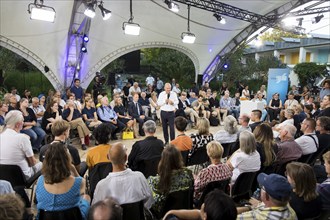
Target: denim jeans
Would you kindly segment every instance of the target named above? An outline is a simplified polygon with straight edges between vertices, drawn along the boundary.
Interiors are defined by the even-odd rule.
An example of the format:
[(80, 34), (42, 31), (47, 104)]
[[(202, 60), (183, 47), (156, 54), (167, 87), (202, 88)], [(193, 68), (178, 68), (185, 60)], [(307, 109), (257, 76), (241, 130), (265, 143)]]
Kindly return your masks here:
[(46, 134), (44, 130), (40, 127), (34, 126), (32, 128), (24, 130), (21, 130), (21, 133), (27, 134), (30, 138), (31, 144), (33, 149), (37, 149), (39, 150), (41, 146), (41, 144)]

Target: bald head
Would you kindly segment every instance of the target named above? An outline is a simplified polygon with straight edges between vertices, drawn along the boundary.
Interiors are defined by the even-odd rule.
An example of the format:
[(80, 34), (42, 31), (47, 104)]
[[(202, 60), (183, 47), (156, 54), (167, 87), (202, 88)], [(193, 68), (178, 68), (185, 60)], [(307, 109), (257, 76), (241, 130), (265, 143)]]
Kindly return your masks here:
[(113, 145), (112, 146), (109, 151), (109, 158), (113, 165), (125, 165), (127, 159), (126, 148), (122, 143), (118, 142)]
[(120, 205), (115, 201), (111, 198), (107, 198), (104, 200), (99, 201), (92, 206), (89, 212), (88, 220), (122, 220), (122, 209)]

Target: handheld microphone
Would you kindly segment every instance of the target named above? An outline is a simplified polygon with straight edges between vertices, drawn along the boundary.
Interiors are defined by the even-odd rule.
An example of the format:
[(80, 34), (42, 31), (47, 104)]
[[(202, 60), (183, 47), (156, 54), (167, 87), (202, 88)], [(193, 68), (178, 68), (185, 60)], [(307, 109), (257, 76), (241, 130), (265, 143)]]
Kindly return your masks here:
[(167, 95), (167, 99), (171, 98), (170, 97), (170, 93), (168, 94)]

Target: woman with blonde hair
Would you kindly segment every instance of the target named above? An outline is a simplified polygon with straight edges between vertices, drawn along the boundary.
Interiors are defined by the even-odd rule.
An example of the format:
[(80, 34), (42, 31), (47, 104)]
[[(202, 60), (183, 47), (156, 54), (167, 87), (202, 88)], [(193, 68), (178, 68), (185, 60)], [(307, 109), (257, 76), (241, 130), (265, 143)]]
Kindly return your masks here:
[(214, 138), (217, 141), (222, 144), (228, 143), (232, 143), (237, 141), (238, 128), (237, 127), (237, 120), (232, 115), (228, 115), (224, 120), (224, 130), (219, 130), (219, 131), (215, 133)]
[[(151, 110), (151, 115), (154, 120), (161, 119), (160, 114), (160, 106), (158, 106), (157, 101), (157, 92), (153, 92), (152, 91), (151, 96), (149, 99)], [(156, 115), (156, 119), (155, 117)]]
[(208, 118), (202, 117), (198, 119), (197, 123), (197, 127), (198, 133), (194, 134), (191, 134), (190, 136), (193, 142), (193, 145), (191, 150), (189, 153), (189, 158), (198, 148), (205, 147), (210, 142), (214, 140), (213, 135), (213, 134), (209, 132), (210, 124), (209, 120), (207, 119)]
[(254, 135), (250, 132), (248, 131), (244, 131), (240, 133), (239, 141), (240, 145), (240, 148), (236, 151), (233, 154), (227, 161), (227, 163), (232, 170), (233, 170), (233, 175), (231, 181), (232, 184), (234, 184), (238, 176), (243, 173), (248, 172), (255, 172), (260, 170), (260, 156), (257, 150), (256, 149), (256, 143)]
[[(259, 152), (260, 156), (261, 164), (261, 168), (262, 170), (272, 165), (276, 159), (277, 146), (274, 141), (272, 128), (266, 123), (262, 123), (256, 127), (253, 133), (255, 137), (257, 144), (257, 151)], [(274, 149), (276, 149), (276, 153), (275, 151)], [(264, 172), (266, 171), (261, 171)]]
[(292, 162), (286, 165), (286, 174), (288, 181), (291, 185), (293, 189), (293, 192), (291, 196), (290, 205), (293, 208), (297, 215), (298, 219), (311, 219), (317, 217), (320, 213), (322, 208), (322, 204), (321, 197), (317, 194), (316, 187), (316, 178), (313, 169), (310, 165), (304, 163), (296, 162)]

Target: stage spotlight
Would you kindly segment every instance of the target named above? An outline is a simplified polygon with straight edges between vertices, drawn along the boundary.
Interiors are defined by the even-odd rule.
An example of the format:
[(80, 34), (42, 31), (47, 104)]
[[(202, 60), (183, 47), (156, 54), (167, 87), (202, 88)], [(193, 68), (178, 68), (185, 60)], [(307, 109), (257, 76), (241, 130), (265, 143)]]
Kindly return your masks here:
[(103, 2), (100, 2), (102, 3), (98, 5), (98, 6), (101, 11), (101, 15), (102, 13), (103, 20), (108, 20), (111, 16), (111, 11), (107, 9), (106, 10), (103, 6)]
[(133, 22), (133, 17), (134, 19), (132, 9), (132, 0), (130, 0), (130, 20), (129, 18), (128, 22), (123, 22), (122, 28), (123, 28), (125, 34), (130, 35), (135, 35), (135, 36), (139, 35), (140, 31), (140, 25), (136, 23)]
[(81, 52), (86, 53), (87, 52), (87, 48), (84, 43), (82, 43), (81, 50)]
[(226, 24), (226, 19), (219, 14), (215, 13), (213, 15), (217, 20), (218, 21), (220, 22), (218, 23), (225, 24)]
[(182, 41), (184, 43), (188, 43), (192, 44), (194, 43), (196, 38), (194, 34), (190, 32), (190, 5), (188, 5), (188, 11), (187, 28), (187, 32), (183, 32), (181, 35)]
[(95, 12), (94, 5), (95, 4), (92, 3), (88, 4), (88, 5), (84, 12), (85, 15), (91, 18), (94, 18), (95, 16)]
[(179, 5), (171, 0), (167, 0), (163, 1), (165, 2), (170, 10), (176, 13), (180, 12), (179, 11)]
[(313, 18), (312, 19), (312, 24), (316, 24), (316, 23), (320, 22), (320, 20), (324, 17), (323, 13), (322, 15), (319, 15)]
[(42, 3), (40, 4), (38, 4), (36, 0), (34, 3), (30, 3), (28, 6), (28, 13), (30, 14), (30, 18), (33, 20), (39, 20), (43, 21), (54, 22), (56, 13), (55, 9), (51, 7), (43, 5), (43, 1), (39, 1)]
[(88, 41), (89, 43), (89, 37), (85, 34), (84, 33), (83, 40), (83, 41), (87, 43)]
[(229, 68), (229, 66), (226, 62), (223, 66), (223, 67), (225, 70)]

